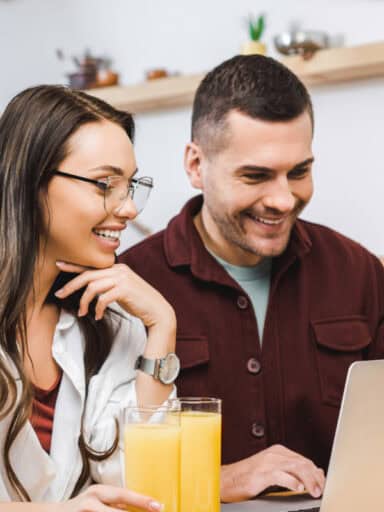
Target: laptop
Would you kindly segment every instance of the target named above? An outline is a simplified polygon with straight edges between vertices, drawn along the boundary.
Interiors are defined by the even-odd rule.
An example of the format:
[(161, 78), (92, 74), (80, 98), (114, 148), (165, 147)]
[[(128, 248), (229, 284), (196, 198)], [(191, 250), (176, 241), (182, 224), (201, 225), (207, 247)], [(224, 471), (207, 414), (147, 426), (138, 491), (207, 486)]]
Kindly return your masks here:
[(384, 509), (384, 360), (353, 362), (348, 372), (331, 455), (324, 492), (320, 507), (313, 508), (315, 502), (311, 500), (298, 501), (261, 499), (251, 502), (244, 502), (244, 507), (239, 503), (232, 511), (241, 512), (251, 510), (259, 512), (360, 512), (378, 512)]
[(305, 509), (323, 512), (375, 512), (384, 509), (384, 360), (356, 362), (350, 366), (348, 373), (331, 455), (324, 492), (320, 508)]

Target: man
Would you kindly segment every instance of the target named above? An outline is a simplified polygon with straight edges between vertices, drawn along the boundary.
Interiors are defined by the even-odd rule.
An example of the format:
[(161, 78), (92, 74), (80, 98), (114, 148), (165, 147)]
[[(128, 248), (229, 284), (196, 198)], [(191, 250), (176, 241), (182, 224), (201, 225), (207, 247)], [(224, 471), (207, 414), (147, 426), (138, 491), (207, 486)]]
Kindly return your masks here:
[(312, 150), (313, 116), (311, 100), (303, 84), (287, 68), (270, 58), (259, 56), (237, 56), (221, 64), (207, 75), (198, 88), (193, 106), (192, 139), (185, 150), (185, 167), (192, 186), (202, 191), (202, 195), (192, 199), (164, 230), (125, 252), (120, 258), (159, 290), (175, 308), (178, 322), (177, 352), (181, 360), (182, 370), (177, 383), (179, 395), (217, 396), (223, 398), (223, 438), (222, 501), (235, 501), (255, 496), (269, 486), (277, 485), (296, 490), (306, 489), (316, 498), (322, 492), (345, 379), (348, 367), (355, 360), (384, 357), (384, 272), (379, 260), (356, 243), (327, 228), (297, 219), (313, 194), (312, 167), (314, 159)]

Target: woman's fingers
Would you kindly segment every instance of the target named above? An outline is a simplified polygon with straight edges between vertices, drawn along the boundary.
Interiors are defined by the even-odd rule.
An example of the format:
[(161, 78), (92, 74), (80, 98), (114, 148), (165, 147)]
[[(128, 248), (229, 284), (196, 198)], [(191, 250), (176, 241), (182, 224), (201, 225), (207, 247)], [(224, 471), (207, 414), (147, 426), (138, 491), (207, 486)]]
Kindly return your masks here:
[(109, 290), (115, 286), (115, 282), (110, 278), (105, 278), (99, 280), (90, 282), (86, 288), (80, 300), (79, 307), (78, 316), (85, 316), (88, 312), (89, 305), (95, 297)]
[(56, 263), (57, 267), (61, 270), (65, 272), (74, 273), (80, 273), (85, 271), (86, 270), (90, 270), (90, 268), (88, 267), (83, 266), (75, 264), (65, 262), (61, 261), (56, 261)]
[(154, 512), (161, 512), (164, 508), (164, 506), (152, 498), (139, 494), (124, 488), (115, 487), (103, 485), (95, 485), (90, 488), (93, 495), (97, 497), (101, 502), (110, 507), (123, 505), (128, 506), (132, 506), (140, 508), (143, 510)]
[[(91, 300), (98, 295), (97, 312), (96, 319), (100, 319), (103, 315), (106, 307), (112, 302), (116, 302), (127, 312), (141, 319), (145, 326), (149, 328), (155, 325), (174, 326), (176, 321), (174, 311), (162, 295), (124, 264), (115, 264), (111, 267), (102, 269), (87, 269), (81, 266), (58, 261), (57, 266), (62, 270), (68, 272), (78, 272), (77, 276), (73, 278), (54, 294), (60, 299), (64, 299), (74, 293), (88, 286), (88, 290), (84, 291), (79, 309), (80, 316), (87, 314)], [(113, 289), (113, 294), (110, 293)]]
[(96, 303), (95, 312), (95, 320), (99, 320), (104, 316), (105, 310), (108, 306), (110, 304), (113, 302), (117, 301), (119, 297), (119, 293), (117, 289), (115, 288), (114, 288), (100, 295), (99, 296)]
[[(60, 289), (55, 292), (55, 295), (60, 298), (64, 298), (81, 289), (88, 285), (90, 282), (99, 280), (105, 278), (112, 278), (115, 274), (113, 267), (108, 269), (100, 270), (82, 270), (82, 273), (72, 279), (67, 283)], [(74, 272), (74, 270), (65, 270), (69, 272)], [(75, 269), (75, 266), (71, 267)]]

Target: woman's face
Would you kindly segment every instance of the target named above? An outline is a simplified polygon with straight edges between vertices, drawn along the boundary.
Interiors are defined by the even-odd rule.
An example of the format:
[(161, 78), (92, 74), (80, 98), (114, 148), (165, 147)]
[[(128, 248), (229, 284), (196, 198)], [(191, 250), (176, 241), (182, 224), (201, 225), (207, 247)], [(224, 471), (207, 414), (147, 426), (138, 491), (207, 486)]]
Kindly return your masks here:
[[(104, 268), (113, 265), (115, 260), (115, 252), (119, 246), (119, 239), (121, 232), (126, 226), (127, 221), (132, 219), (138, 214), (129, 196), (120, 206), (106, 211), (103, 191), (93, 184), (61, 176), (53, 176), (48, 185), (45, 201), (45, 231), (47, 235), (44, 251), (45, 260), (54, 261), (63, 261), (95, 268)], [(118, 124), (105, 120), (86, 124), (79, 128), (70, 138), (68, 155), (56, 170), (100, 181), (110, 176), (121, 176), (127, 180), (132, 177), (136, 169), (136, 163), (132, 143), (124, 130)]]

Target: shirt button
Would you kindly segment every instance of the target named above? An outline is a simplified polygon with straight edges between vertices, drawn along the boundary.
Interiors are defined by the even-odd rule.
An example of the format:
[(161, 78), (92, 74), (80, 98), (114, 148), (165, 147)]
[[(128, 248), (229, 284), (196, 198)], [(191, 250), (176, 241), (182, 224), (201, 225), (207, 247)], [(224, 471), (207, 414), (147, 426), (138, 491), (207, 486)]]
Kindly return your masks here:
[(237, 300), (237, 305), (239, 309), (246, 309), (248, 306), (248, 301), (247, 297), (243, 296), (239, 296)]
[(264, 436), (265, 435), (265, 431), (264, 426), (258, 423), (253, 423), (252, 426), (251, 431), (253, 436), (257, 438), (260, 438)]
[(261, 370), (261, 363), (255, 358), (250, 358), (247, 363), (247, 370), (252, 374), (258, 374)]

